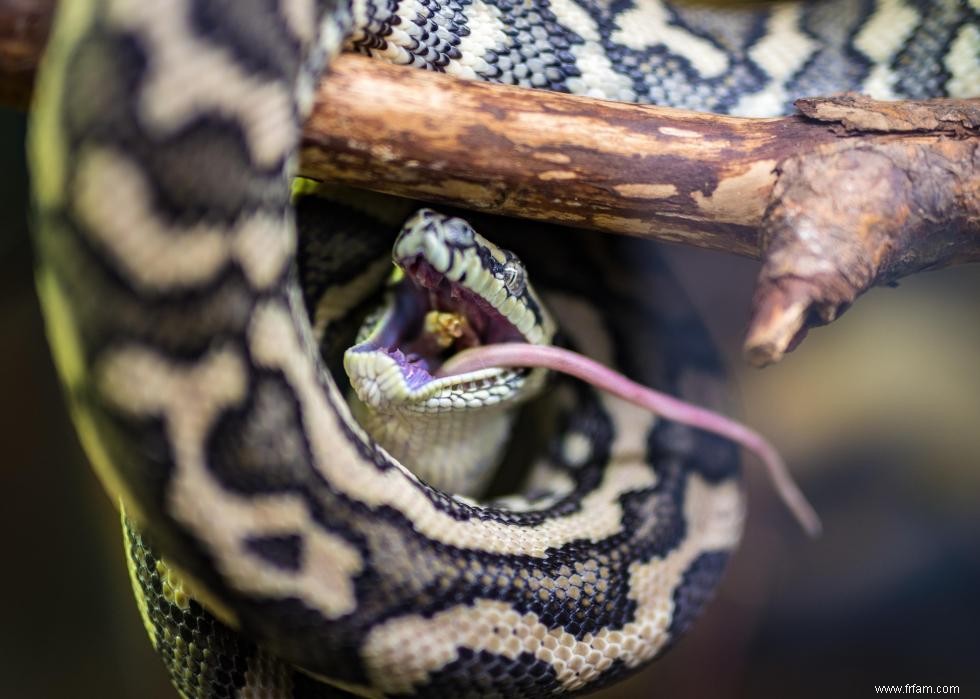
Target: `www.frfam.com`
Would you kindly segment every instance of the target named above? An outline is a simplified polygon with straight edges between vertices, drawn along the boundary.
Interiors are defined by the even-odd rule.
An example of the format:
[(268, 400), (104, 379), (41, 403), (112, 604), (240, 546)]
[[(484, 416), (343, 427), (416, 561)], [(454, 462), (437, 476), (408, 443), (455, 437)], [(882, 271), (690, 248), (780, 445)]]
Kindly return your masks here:
[(939, 685), (935, 686), (929, 685), (907, 684), (903, 685), (875, 685), (875, 694), (959, 694), (960, 690), (959, 686), (953, 685)]

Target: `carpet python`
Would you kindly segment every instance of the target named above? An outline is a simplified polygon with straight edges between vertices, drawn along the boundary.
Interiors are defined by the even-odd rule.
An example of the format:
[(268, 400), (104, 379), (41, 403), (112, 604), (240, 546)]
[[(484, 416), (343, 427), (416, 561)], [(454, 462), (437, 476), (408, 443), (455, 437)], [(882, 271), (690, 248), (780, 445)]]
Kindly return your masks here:
[[(744, 507), (733, 446), (652, 418), (576, 383), (556, 384), (556, 407), (545, 421), (555, 438), (532, 468), (532, 485), (521, 495), (483, 503), (446, 493), (423, 482), (369, 438), (353, 417), (338, 382), (342, 338), (365, 316), (359, 310), (385, 275), (393, 232), (359, 211), (299, 200), (299, 236), (290, 194), (299, 123), (310, 108), (316, 78), (339, 48), (469, 78), (693, 109), (761, 116), (784, 113), (794, 97), (851, 89), (886, 98), (976, 95), (980, 81), (977, 0), (840, 0), (730, 5), (621, 0), (62, 0), (38, 84), (29, 140), (36, 219), (37, 283), (53, 352), (86, 453), (106, 489), (125, 506), (127, 545), (142, 615), (177, 687), (184, 696), (333, 696), (338, 687), (366, 696), (536, 696), (591, 690), (610, 683), (658, 655), (684, 631), (714, 588), (740, 533)], [(563, 237), (561, 245), (537, 232), (514, 240), (569, 342), (638, 380), (706, 403), (717, 402), (719, 365), (675, 284), (639, 242)]]

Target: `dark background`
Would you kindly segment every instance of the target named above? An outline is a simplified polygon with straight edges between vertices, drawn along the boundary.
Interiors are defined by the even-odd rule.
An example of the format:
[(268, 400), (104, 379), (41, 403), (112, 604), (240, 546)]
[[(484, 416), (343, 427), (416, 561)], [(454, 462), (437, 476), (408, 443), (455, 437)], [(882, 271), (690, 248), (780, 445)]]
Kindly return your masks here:
[[(823, 517), (827, 532), (818, 542), (808, 542), (776, 502), (765, 481), (750, 468), (750, 514), (745, 539), (714, 602), (690, 634), (667, 657), (601, 697), (873, 697), (875, 684), (959, 685), (961, 696), (980, 695), (980, 325), (980, 268), (966, 267), (915, 276), (896, 290), (876, 289), (834, 326), (816, 331), (784, 364), (758, 373), (741, 363), (739, 348), (757, 263), (675, 246), (667, 252), (728, 359), (737, 380), (743, 418), (774, 439)], [(5, 457), (0, 463), (0, 614), (0, 697), (176, 697), (145, 637), (129, 590), (116, 514), (86, 464), (66, 414), (45, 341), (32, 279), (32, 253), (27, 233), (23, 114), (0, 110), (0, 430)]]

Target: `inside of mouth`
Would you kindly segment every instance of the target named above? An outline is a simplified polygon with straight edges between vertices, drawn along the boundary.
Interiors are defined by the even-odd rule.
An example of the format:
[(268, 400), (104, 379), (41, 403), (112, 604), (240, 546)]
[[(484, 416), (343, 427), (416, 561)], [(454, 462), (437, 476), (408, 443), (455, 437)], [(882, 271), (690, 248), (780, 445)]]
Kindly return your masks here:
[(402, 264), (405, 275), (394, 288), (394, 307), (385, 324), (357, 351), (383, 351), (395, 360), (400, 367), (408, 385), (414, 389), (432, 380), (444, 362), (459, 351), (483, 345), (527, 341), (517, 328), (484, 298), (459, 283), (453, 282), (424, 260), (418, 258)]

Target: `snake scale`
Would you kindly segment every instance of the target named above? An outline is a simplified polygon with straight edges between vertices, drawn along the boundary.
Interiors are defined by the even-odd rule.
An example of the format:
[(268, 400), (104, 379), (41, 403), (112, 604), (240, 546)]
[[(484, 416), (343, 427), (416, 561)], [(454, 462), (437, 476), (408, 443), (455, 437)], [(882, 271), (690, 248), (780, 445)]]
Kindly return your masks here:
[[(533, 696), (591, 690), (610, 683), (664, 651), (683, 632), (711, 593), (740, 534), (744, 507), (733, 446), (649, 416), (573, 382), (557, 384), (552, 444), (534, 467), (537, 491), (484, 504), (437, 490), (408, 472), (358, 426), (332, 371), (391, 244), (392, 232), (358, 210), (300, 200), (300, 236), (290, 195), (299, 124), (310, 107), (316, 78), (341, 46), (377, 57), (470, 78), (734, 114), (777, 115), (797, 96), (855, 89), (881, 97), (970, 96), (980, 83), (977, 0), (837, 0), (721, 7), (636, 0), (63, 0), (39, 80), (30, 137), (39, 288), (52, 347), (83, 446), (106, 489), (125, 507), (127, 542), (140, 609), (177, 688), (186, 696), (331, 696), (342, 688), (362, 695)], [(558, 245), (543, 234), (522, 255), (558, 319), (566, 342), (638, 379), (706, 403), (717, 399), (719, 368), (703, 333), (663, 268), (640, 264), (647, 252), (639, 243), (589, 240)], [(313, 333), (320, 308), (334, 309)]]

